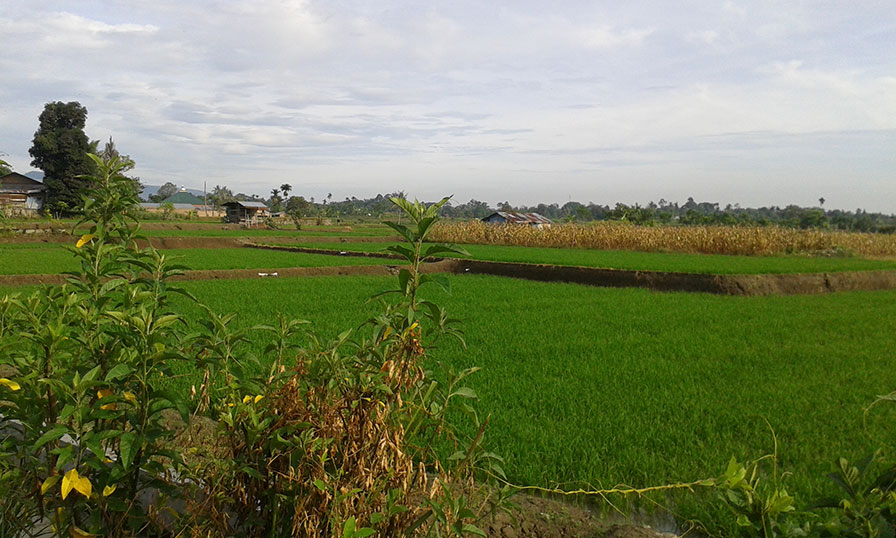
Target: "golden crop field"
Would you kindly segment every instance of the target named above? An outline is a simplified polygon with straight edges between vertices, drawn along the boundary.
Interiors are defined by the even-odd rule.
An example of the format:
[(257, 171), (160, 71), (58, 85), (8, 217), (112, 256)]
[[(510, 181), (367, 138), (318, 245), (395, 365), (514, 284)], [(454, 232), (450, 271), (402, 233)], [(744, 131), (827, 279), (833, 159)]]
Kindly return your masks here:
[(668, 251), (691, 253), (739, 255), (775, 255), (793, 253), (819, 254), (842, 251), (865, 256), (896, 256), (896, 235), (817, 230), (805, 230), (775, 227), (695, 226), (640, 226), (615, 222), (601, 222), (586, 224), (563, 224), (541, 229), (529, 226), (488, 224), (477, 221), (443, 223), (430, 234), (430, 240), (440, 242), (548, 247), (587, 248), (611, 250)]

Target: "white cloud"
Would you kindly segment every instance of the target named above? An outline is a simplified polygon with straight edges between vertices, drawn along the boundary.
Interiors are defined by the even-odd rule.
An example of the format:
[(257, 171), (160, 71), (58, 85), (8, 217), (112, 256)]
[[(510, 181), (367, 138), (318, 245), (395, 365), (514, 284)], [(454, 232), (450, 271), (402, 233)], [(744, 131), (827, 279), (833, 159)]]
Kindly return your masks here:
[[(6, 36), (0, 69), (14, 83), (0, 86), (0, 145), (17, 168), (29, 169), (27, 151), (42, 105), (49, 100), (79, 100), (89, 109), (88, 134), (97, 139), (111, 135), (136, 161), (145, 182), (214, 177), (217, 183), (235, 182), (235, 190), (270, 191), (263, 183), (308, 178), (308, 188), (329, 183), (359, 196), (406, 186), (432, 193), (448, 188), (465, 197), (514, 199), (513, 191), (552, 202), (559, 188), (580, 199), (606, 202), (637, 187), (646, 198), (678, 181), (682, 192), (719, 194), (717, 178), (727, 165), (736, 166), (724, 188), (768, 198), (795, 196), (797, 191), (768, 185), (769, 177), (802, 177), (802, 169), (835, 186), (834, 175), (855, 167), (850, 139), (862, 140), (869, 189), (876, 193), (865, 205), (896, 199), (896, 190), (873, 182), (896, 173), (893, 155), (881, 149), (896, 125), (896, 68), (889, 44), (896, 38), (896, 18), (890, 4), (833, 2), (822, 11), (809, 4), (782, 4), (768, 0), (680, 6), (676, 11), (655, 2), (609, 3), (466, 2), (422, 5), (406, 0), (337, 3), (318, 1), (260, 2), (246, 0), (142, 3), (7, 0), (0, 9), (0, 31)], [(785, 140), (792, 154), (776, 150)]]

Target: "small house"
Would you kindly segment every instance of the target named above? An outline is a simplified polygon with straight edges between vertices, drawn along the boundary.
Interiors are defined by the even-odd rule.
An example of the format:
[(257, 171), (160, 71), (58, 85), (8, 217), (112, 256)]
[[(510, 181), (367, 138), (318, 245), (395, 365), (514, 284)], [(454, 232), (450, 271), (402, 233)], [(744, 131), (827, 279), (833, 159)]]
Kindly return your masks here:
[(11, 214), (18, 214), (31, 215), (39, 213), (43, 209), (47, 189), (44, 184), (19, 173), (14, 172), (0, 177), (0, 209)]
[(227, 222), (236, 223), (240, 223), (248, 225), (255, 225), (259, 223), (260, 219), (270, 216), (268, 208), (263, 202), (245, 201), (235, 201), (222, 204), (226, 209), (226, 218)]
[(530, 226), (538, 228), (550, 227), (553, 222), (537, 213), (527, 213), (519, 212), (499, 211), (491, 214), (481, 219), (482, 222), (493, 224), (508, 224)]

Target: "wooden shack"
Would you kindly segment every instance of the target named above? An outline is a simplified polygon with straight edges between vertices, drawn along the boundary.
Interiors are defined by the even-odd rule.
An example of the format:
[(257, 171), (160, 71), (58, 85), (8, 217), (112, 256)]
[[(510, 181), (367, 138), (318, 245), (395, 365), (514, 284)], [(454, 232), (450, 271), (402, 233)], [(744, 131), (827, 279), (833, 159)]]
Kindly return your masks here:
[(14, 172), (0, 177), (0, 208), (6, 213), (12, 215), (30, 215), (39, 213), (43, 209), (47, 189), (44, 184), (19, 173)]
[(222, 205), (226, 208), (226, 221), (232, 223), (239, 223), (251, 226), (256, 225), (264, 218), (270, 216), (268, 208), (263, 202), (240, 201), (226, 202)]
[(499, 211), (491, 214), (481, 219), (482, 222), (493, 224), (511, 224), (516, 225), (531, 226), (539, 228), (549, 227), (553, 224), (550, 220), (537, 213), (509, 212)]

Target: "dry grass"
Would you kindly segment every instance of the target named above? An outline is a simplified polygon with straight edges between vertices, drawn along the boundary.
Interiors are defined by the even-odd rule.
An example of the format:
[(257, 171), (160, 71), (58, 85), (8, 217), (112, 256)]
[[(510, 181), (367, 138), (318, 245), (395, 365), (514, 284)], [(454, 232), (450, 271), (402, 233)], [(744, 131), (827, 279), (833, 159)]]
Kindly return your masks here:
[(799, 253), (821, 254), (843, 252), (866, 256), (896, 256), (896, 235), (794, 229), (777, 227), (691, 226), (659, 226), (651, 227), (612, 222), (602, 222), (584, 225), (574, 224), (555, 225), (544, 229), (513, 225), (494, 225), (473, 221), (465, 222), (442, 223), (430, 234), (430, 240), (437, 242), (545, 247), (587, 248), (611, 250), (664, 251), (710, 254), (745, 255), (773, 255)]

